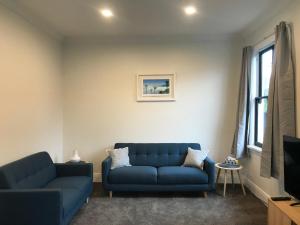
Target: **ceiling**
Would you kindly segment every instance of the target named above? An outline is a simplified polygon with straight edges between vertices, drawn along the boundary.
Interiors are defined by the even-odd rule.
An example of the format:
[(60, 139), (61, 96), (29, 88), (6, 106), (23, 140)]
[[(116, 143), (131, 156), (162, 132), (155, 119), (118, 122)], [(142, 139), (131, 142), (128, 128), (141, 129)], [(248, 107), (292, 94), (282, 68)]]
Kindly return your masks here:
[[(113, 38), (150, 37), (187, 37), (187, 36), (199, 38), (204, 37), (216, 37), (238, 35), (248, 27), (276, 14), (279, 10), (287, 5), (292, 0), (0, 0), (0, 1), (32, 21), (40, 25), (65, 38)], [(198, 10), (198, 14), (191, 16), (186, 16), (183, 11), (183, 7), (190, 4), (196, 6)], [(98, 10), (103, 7), (107, 7), (111, 8), (115, 15), (113, 18), (104, 18), (99, 14)]]

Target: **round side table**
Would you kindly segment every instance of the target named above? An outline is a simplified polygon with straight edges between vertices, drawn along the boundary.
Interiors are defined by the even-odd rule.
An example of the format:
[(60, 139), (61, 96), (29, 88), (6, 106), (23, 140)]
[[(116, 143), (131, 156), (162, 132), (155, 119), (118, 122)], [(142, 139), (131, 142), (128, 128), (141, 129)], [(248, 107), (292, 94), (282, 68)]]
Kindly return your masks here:
[(236, 171), (238, 175), (240, 182), (242, 190), (244, 195), (246, 195), (246, 194), (242, 180), (240, 175), (240, 171), (243, 167), (242, 166), (236, 167), (223, 167), (220, 163), (216, 163), (215, 166), (218, 170), (216, 184), (218, 184), (219, 177), (222, 169), (223, 171), (224, 169), (224, 184), (223, 197), (227, 196), (226, 195), (226, 191), (227, 177), (227, 171), (230, 171), (231, 173), (232, 185), (234, 185), (234, 182), (233, 171)]

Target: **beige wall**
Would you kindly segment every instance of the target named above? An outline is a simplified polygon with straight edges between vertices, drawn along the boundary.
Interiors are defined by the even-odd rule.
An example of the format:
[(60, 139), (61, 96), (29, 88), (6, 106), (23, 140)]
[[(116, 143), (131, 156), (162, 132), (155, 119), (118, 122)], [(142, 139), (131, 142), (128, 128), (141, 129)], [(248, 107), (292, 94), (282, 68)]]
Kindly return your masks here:
[[(113, 146), (114, 142), (200, 142), (204, 148), (210, 149), (210, 156), (218, 161), (223, 160), (230, 150), (234, 128), (242, 45), (252, 45), (256, 43), (272, 32), (274, 27), (282, 20), (293, 22), (295, 30), (296, 54), (300, 55), (300, 3), (296, 0), (278, 15), (267, 22), (250, 27), (244, 34), (244, 44), (237, 41), (202, 41), (186, 43), (179, 41), (164, 42), (160, 41), (144, 43), (124, 43), (70, 42), (62, 49), (58, 40), (52, 39), (23, 19), (0, 5), (0, 101), (1, 105), (0, 116), (0, 165), (38, 151), (47, 150), (55, 161), (69, 160), (74, 148), (78, 150), (83, 159), (95, 162), (95, 173), (100, 174), (100, 163), (106, 155), (105, 149)], [(162, 102), (140, 103), (136, 102), (136, 73), (168, 73), (177, 72), (176, 93), (177, 102)], [(265, 200), (268, 195), (278, 195), (278, 182), (274, 179), (266, 179), (259, 176), (260, 154), (252, 152), (250, 158), (244, 161), (246, 182), (259, 197)], [(299, 114), (300, 80), (297, 75), (297, 114)], [(300, 60), (297, 56), (297, 71), (300, 71)], [(61, 76), (62, 61), (64, 70), (64, 81)], [(64, 112), (62, 121), (62, 103), (64, 99)], [(61, 93), (62, 80), (64, 92), (63, 100)], [(299, 136), (300, 122), (298, 118), (297, 127)], [(63, 50), (64, 58), (60, 57)]]
[[(299, 137), (300, 125), (299, 115), (300, 113), (300, 78), (299, 80), (300, 63), (300, 2), (296, 0), (291, 3), (287, 8), (282, 10), (280, 14), (275, 17), (271, 19), (266, 23), (261, 24), (257, 27), (248, 31), (245, 36), (245, 45), (252, 45), (259, 42), (261, 40), (267, 35), (273, 32), (276, 25), (282, 20), (293, 23), (294, 29), (295, 42), (296, 54), (296, 64), (298, 72), (296, 76), (296, 94), (297, 116), (297, 133)], [(245, 162), (246, 171), (248, 180), (248, 184), (257, 195), (261, 198), (266, 201), (268, 196), (274, 196), (279, 195), (279, 185), (277, 180), (272, 178), (268, 179), (260, 177), (260, 170), (261, 154), (259, 153), (252, 152), (251, 157), (247, 160)]]
[[(78, 150), (83, 159), (93, 161), (96, 173), (100, 173), (100, 163), (106, 156), (105, 149), (113, 146), (114, 142), (200, 142), (204, 148), (210, 149), (210, 156), (217, 160), (222, 160), (229, 153), (233, 136), (238, 88), (240, 58), (241, 54), (239, 42), (219, 41), (201, 41), (197, 43), (172, 42), (168, 43), (122, 43), (116, 44), (84, 43), (76, 42), (67, 45), (64, 52), (64, 92), (65, 96), (64, 123), (64, 155), (66, 160), (70, 157), (74, 149)], [(136, 74), (166, 73), (177, 72), (176, 93), (177, 102), (136, 102)]]
[(0, 166), (6, 163), (32, 153), (44, 150), (49, 152), (55, 161), (62, 161), (62, 123), (61, 90), (61, 50), (57, 40), (53, 40), (46, 35), (42, 33), (23, 19), (0, 5), (0, 94)]
[[(62, 49), (58, 41), (51, 38), (21, 18), (0, 5), (0, 105), (0, 165), (38, 151), (47, 150), (55, 161), (67, 160), (71, 156), (74, 149), (78, 149), (83, 159), (95, 162), (95, 172), (100, 174), (100, 163), (105, 156), (105, 149), (112, 146), (115, 142), (200, 142), (204, 148), (210, 149), (210, 156), (218, 161), (223, 160), (230, 150), (234, 128), (242, 44), (238, 41), (202, 41), (190, 43), (177, 42), (121, 43), (117, 44), (88, 42), (71, 42)], [(136, 102), (136, 73), (168, 73), (177, 72), (176, 94), (177, 102), (164, 102), (140, 103)], [(295, 0), (277, 16), (268, 20), (268, 22), (250, 27), (244, 34), (244, 45), (253, 45), (272, 32), (274, 27), (282, 20), (294, 23), (297, 60), (297, 71), (300, 71), (300, 2)], [(247, 185), (260, 197), (265, 200), (268, 195), (278, 195), (278, 182), (274, 179), (266, 179), (259, 176), (260, 154), (252, 152), (250, 158), (244, 162)], [(62, 129), (62, 103), (61, 88), (62, 84), (61, 71), (62, 60), (64, 64), (64, 129)], [(300, 80), (297, 75), (297, 117), (300, 112)], [(297, 123), (298, 137), (300, 129), (300, 119)], [(60, 55), (64, 50), (64, 61)]]

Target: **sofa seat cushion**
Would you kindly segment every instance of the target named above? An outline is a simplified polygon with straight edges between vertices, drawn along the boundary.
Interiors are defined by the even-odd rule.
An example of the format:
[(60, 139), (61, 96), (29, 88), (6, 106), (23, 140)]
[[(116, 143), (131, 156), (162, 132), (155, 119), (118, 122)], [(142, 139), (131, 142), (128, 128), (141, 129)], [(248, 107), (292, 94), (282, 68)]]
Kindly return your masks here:
[(191, 167), (173, 166), (170, 166), (166, 167), (159, 167), (158, 170), (158, 184), (164, 184), (168, 185), (177, 184), (207, 184), (208, 182), (208, 175), (202, 170), (197, 168)]
[(62, 189), (63, 201), (63, 211), (64, 217), (68, 216), (72, 211), (73, 213), (74, 208), (76, 207), (79, 202), (79, 196), (81, 196), (81, 194), (78, 189), (64, 188), (66, 189)]
[(81, 193), (85, 193), (89, 188), (91, 183), (92, 182), (90, 177), (82, 176), (72, 176), (68, 177), (59, 177), (53, 180), (46, 185), (45, 188), (48, 188), (53, 189), (51, 188), (58, 189), (75, 189), (81, 192)]
[(46, 185), (45, 188), (50, 189), (58, 189), (62, 190), (64, 215), (67, 216), (79, 203), (88, 193), (91, 183), (91, 178), (83, 176), (78, 176), (74, 177), (70, 176), (72, 177), (59, 177), (53, 180)]
[(117, 168), (113, 170), (110, 171), (108, 179), (109, 183), (114, 184), (157, 184), (157, 168), (150, 166), (128, 166), (130, 167), (125, 167)]

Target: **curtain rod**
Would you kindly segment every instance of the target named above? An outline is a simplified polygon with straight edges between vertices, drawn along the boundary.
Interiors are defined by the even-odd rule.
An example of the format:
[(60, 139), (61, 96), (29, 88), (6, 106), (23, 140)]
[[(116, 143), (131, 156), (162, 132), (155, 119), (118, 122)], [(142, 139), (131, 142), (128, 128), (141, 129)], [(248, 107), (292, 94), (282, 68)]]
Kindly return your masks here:
[(273, 31), (273, 32), (269, 34), (264, 37), (262, 37), (264, 38), (260, 40), (253, 44), (254, 47), (261, 43), (262, 42), (269, 38), (275, 34), (275, 31)]
[[(274, 31), (271, 33), (267, 35), (261, 40), (258, 41), (254, 44), (253, 45), (254, 48), (256, 46), (267, 39), (273, 35), (275, 35), (275, 29), (274, 27)], [(284, 22), (290, 26), (292, 26), (294, 25), (290, 22)]]

